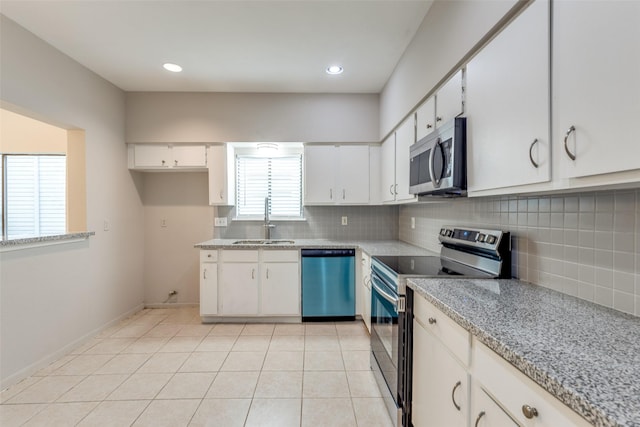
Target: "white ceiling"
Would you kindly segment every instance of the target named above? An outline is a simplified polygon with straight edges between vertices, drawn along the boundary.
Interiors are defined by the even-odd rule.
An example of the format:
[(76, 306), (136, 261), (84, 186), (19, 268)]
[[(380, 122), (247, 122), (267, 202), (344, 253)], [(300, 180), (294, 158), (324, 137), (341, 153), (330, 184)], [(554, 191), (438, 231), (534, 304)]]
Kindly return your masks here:
[[(1, 0), (0, 12), (125, 91), (170, 91), (372, 93), (380, 92), (429, 9), (433, 0), (354, 0), (321, 0), (259, 1), (229, 0), (224, 1), (156, 0), (43, 0)], [(333, 62), (342, 65), (346, 71), (338, 76), (327, 75), (324, 70)], [(161, 65), (167, 61), (182, 65), (184, 72), (176, 74), (165, 71)]]

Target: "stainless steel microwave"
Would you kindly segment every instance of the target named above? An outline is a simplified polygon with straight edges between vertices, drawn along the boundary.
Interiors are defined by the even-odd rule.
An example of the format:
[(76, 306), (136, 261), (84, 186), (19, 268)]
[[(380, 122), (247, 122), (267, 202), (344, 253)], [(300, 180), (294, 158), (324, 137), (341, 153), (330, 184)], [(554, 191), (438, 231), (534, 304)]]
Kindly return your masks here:
[(466, 118), (458, 117), (443, 125), (410, 147), (410, 183), (409, 190), (411, 194), (427, 195), (461, 196), (466, 194)]

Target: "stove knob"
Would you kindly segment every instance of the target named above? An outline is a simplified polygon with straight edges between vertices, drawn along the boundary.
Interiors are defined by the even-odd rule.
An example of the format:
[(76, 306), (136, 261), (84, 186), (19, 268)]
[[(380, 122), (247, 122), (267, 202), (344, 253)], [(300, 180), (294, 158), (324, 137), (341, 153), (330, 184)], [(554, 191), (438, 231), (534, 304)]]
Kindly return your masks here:
[(487, 235), (485, 242), (489, 244), (495, 244), (496, 240), (497, 242), (497, 237), (493, 235)]
[(446, 229), (444, 228), (443, 227), (440, 231), (440, 235), (443, 236), (447, 235), (446, 234)]
[(481, 243), (485, 241), (486, 235), (482, 233), (479, 233), (476, 238), (476, 241)]
[(452, 230), (448, 229), (446, 231), (446, 237), (451, 237), (453, 233)]

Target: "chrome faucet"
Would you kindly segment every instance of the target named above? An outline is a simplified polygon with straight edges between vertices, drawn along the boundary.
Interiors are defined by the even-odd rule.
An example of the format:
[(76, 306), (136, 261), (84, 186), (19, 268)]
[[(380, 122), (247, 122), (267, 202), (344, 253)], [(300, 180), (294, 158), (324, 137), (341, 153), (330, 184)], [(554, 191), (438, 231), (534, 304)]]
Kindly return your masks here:
[(264, 224), (263, 226), (265, 230), (264, 234), (264, 238), (267, 240), (271, 240), (271, 229), (276, 227), (276, 225), (275, 224), (271, 224), (269, 216), (269, 204), (270, 200), (267, 196), (265, 199), (265, 205)]

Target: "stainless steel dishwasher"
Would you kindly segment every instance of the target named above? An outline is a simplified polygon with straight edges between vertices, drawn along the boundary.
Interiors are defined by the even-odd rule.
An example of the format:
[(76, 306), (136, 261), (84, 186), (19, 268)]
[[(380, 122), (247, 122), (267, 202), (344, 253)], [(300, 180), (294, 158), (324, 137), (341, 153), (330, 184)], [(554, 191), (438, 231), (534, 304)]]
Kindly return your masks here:
[(355, 320), (355, 249), (301, 249), (302, 267), (302, 321)]

